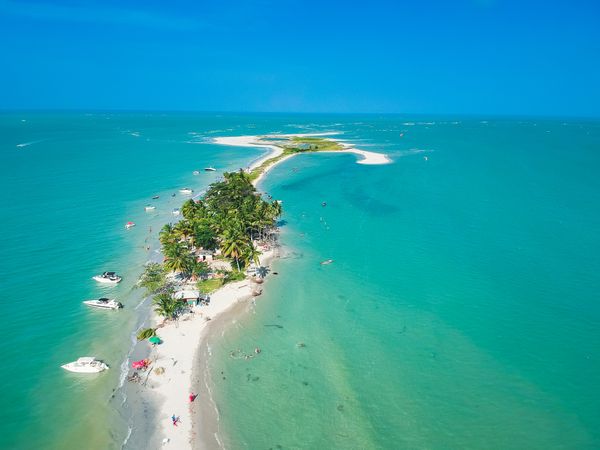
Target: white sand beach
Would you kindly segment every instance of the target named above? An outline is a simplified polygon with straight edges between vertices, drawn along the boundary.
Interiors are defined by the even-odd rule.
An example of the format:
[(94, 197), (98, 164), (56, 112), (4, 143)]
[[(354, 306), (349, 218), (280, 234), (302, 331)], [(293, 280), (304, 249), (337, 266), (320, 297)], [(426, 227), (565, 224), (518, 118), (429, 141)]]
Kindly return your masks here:
[[(151, 370), (146, 385), (149, 390), (157, 394), (160, 405), (157, 412), (158, 422), (158, 442), (162, 442), (164, 447), (178, 450), (192, 448), (192, 431), (193, 409), (201, 407), (200, 403), (208, 401), (208, 392), (193, 392), (198, 395), (192, 403), (189, 397), (192, 391), (192, 378), (196, 353), (207, 333), (208, 323), (241, 302), (250, 301), (253, 297), (253, 292), (258, 285), (248, 279), (242, 281), (227, 284), (210, 295), (210, 305), (193, 307), (193, 313), (176, 321), (170, 321), (156, 331), (163, 342), (152, 350), (149, 358), (152, 362)], [(276, 256), (276, 250), (272, 249), (262, 252), (261, 263), (266, 266)], [(154, 315), (153, 322), (159, 325), (163, 320)], [(179, 419), (175, 427), (171, 418), (174, 414)], [(161, 368), (158, 374), (154, 369)]]
[(252, 163), (249, 169), (252, 169), (261, 165), (265, 161), (283, 154), (283, 149), (278, 146), (270, 144), (261, 140), (260, 136), (249, 135), (247, 136), (221, 137), (214, 138), (214, 142), (218, 144), (225, 145), (243, 147), (258, 147), (271, 149), (271, 152)]

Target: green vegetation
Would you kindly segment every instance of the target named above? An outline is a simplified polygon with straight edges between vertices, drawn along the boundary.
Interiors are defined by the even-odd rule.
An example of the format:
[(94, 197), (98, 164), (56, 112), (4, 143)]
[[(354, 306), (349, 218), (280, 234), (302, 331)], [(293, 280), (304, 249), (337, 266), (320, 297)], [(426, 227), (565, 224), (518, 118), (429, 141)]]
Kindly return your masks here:
[(144, 271), (141, 276), (138, 282), (138, 286), (145, 288), (148, 294), (152, 294), (157, 292), (161, 290), (165, 287), (166, 283), (166, 276), (165, 271), (162, 265), (157, 263), (150, 263), (145, 266)]
[(137, 340), (140, 341), (144, 340), (156, 335), (156, 329), (152, 328), (147, 328), (145, 329), (140, 331), (137, 335)]
[(202, 280), (197, 282), (197, 287), (201, 293), (209, 294), (221, 287), (224, 283), (222, 278), (215, 278), (213, 279)]
[(282, 154), (266, 160), (259, 166), (253, 169), (249, 175), (250, 181), (255, 181), (267, 168), (288, 156), (294, 154), (307, 152), (330, 151), (335, 151), (342, 150), (343, 146), (337, 142), (332, 140), (319, 137), (309, 137), (295, 136), (283, 141), (274, 142), (274, 144), (280, 146), (283, 150)]
[(343, 149), (343, 146), (337, 142), (332, 140), (319, 137), (309, 137), (295, 136), (290, 139), (292, 143), (290, 148), (300, 148), (296, 151), (334, 151)]
[(224, 278), (223, 279), (223, 285), (232, 282), (240, 281), (245, 279), (246, 277), (245, 273), (241, 271), (235, 271), (235, 270), (226, 273)]
[(173, 292), (171, 291), (169, 292), (162, 292), (156, 295), (153, 300), (153, 304), (156, 305), (154, 309), (156, 313), (168, 319), (173, 319), (180, 313), (184, 306), (181, 302), (172, 297)]
[[(277, 219), (281, 214), (281, 206), (279, 202), (270, 202), (263, 200), (252, 184), (250, 175), (242, 171), (229, 173), (224, 173), (224, 179), (212, 184), (201, 201), (188, 200), (181, 208), (183, 219), (175, 224), (167, 224), (161, 230), (159, 236), (165, 261), (161, 264), (152, 263), (147, 265), (138, 285), (145, 288), (150, 293), (156, 294), (153, 300), (155, 311), (160, 315), (168, 319), (174, 319), (179, 314), (184, 306), (181, 302), (173, 298), (172, 284), (167, 283), (166, 272), (177, 272), (184, 278), (198, 280), (197, 287), (203, 293), (210, 293), (229, 282), (245, 279), (243, 269), (252, 262), (259, 264), (260, 252), (253, 243), (258, 239), (267, 239), (272, 236)], [(200, 249), (212, 251), (220, 249), (222, 256), (230, 261), (233, 271), (224, 271), (222, 278), (206, 279), (211, 270), (206, 262), (199, 261), (195, 252)]]
[(230, 259), (233, 266), (239, 271), (252, 261), (258, 262), (260, 253), (254, 246), (253, 240), (267, 236), (275, 226), (275, 222), (281, 213), (281, 205), (277, 202), (268, 202), (262, 199), (251, 182), (250, 176), (243, 171), (224, 173), (224, 180), (213, 183), (209, 188), (202, 201), (188, 200), (182, 207), (183, 219), (175, 225), (165, 225), (159, 234), (165, 257), (165, 267), (169, 270), (180, 272), (186, 275), (201, 277), (207, 273), (208, 269), (205, 263), (198, 263), (192, 253), (193, 249), (200, 248), (211, 250), (220, 248), (222, 255)]

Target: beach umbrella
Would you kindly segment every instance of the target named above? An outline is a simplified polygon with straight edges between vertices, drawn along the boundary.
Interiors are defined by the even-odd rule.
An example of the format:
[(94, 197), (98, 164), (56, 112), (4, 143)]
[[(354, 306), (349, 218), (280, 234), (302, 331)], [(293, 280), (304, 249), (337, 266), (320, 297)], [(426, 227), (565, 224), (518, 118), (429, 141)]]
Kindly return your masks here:
[(155, 344), (159, 344), (161, 343), (161, 339), (157, 336), (153, 336), (148, 339), (150, 343)]

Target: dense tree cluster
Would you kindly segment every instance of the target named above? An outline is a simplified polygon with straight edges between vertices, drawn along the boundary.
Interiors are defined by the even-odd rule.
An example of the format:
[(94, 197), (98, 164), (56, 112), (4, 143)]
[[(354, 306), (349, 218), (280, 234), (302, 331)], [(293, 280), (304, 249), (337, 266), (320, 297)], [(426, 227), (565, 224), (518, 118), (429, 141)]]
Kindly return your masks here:
[(207, 269), (205, 264), (198, 262), (193, 252), (198, 249), (213, 250), (220, 249), (223, 256), (231, 259), (233, 267), (240, 270), (252, 261), (258, 263), (260, 253), (254, 244), (255, 239), (260, 239), (273, 230), (277, 219), (282, 214), (281, 205), (278, 201), (269, 202), (263, 199), (252, 184), (248, 174), (240, 170), (239, 172), (224, 173), (224, 179), (211, 184), (203, 199), (198, 201), (188, 200), (181, 208), (183, 219), (174, 225), (169, 224), (164, 226), (160, 233), (160, 240), (165, 258), (165, 269), (191, 275), (200, 275)]

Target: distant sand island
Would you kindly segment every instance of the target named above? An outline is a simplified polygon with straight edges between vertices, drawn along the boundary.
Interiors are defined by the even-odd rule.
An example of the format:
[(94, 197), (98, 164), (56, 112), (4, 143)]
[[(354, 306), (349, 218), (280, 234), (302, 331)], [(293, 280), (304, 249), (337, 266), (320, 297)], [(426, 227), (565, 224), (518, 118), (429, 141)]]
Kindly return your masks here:
[(271, 152), (250, 166), (249, 171), (251, 179), (255, 185), (266, 173), (276, 165), (298, 154), (316, 152), (329, 152), (352, 153), (362, 157), (357, 163), (371, 165), (392, 163), (388, 156), (384, 154), (357, 149), (347, 142), (329, 137), (337, 133), (311, 133), (309, 134), (274, 134), (255, 136), (218, 137), (213, 140), (218, 144), (242, 147), (254, 147), (271, 148)]

